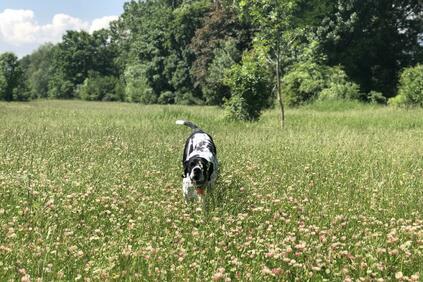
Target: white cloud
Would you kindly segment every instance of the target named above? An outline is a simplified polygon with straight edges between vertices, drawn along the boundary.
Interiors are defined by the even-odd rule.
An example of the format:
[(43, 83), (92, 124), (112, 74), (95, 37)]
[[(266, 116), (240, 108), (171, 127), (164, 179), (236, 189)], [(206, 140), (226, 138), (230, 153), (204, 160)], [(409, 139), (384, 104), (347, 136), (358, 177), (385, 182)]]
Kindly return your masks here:
[(94, 32), (94, 31), (109, 27), (110, 22), (114, 21), (118, 19), (118, 16), (107, 16), (98, 19), (94, 19), (92, 22), (90, 27), (89, 30), (90, 33)]
[(46, 42), (51, 42), (55, 43), (60, 41), (66, 30), (85, 30), (91, 32), (103, 28), (107, 28), (112, 20), (116, 20), (118, 16), (110, 16), (92, 20), (94, 21), (89, 22), (64, 14), (55, 14), (50, 24), (41, 25), (36, 21), (34, 13), (32, 10), (17, 10), (7, 9), (0, 13), (0, 44), (2, 43), (13, 46), (17, 46), (32, 45), (37, 46)]

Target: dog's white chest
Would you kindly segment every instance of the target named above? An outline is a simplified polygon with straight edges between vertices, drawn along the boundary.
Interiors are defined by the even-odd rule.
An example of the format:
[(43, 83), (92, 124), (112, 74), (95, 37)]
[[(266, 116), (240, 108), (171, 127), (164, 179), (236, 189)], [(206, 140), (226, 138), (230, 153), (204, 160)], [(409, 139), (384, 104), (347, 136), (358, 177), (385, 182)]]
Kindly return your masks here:
[(183, 177), (183, 191), (184, 197), (186, 202), (194, 200), (197, 200), (199, 197), (197, 193), (196, 192), (196, 188), (189, 177), (185, 177), (184, 179)]

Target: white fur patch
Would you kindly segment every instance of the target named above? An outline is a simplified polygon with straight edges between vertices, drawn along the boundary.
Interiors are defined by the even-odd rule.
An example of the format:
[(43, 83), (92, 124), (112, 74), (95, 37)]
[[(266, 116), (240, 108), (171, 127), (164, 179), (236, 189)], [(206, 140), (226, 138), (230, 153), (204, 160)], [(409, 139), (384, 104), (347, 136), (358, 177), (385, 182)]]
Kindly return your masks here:
[(187, 178), (183, 178), (183, 192), (185, 201), (188, 203), (188, 202), (198, 200), (199, 197), (195, 189), (196, 188), (189, 177), (185, 177)]

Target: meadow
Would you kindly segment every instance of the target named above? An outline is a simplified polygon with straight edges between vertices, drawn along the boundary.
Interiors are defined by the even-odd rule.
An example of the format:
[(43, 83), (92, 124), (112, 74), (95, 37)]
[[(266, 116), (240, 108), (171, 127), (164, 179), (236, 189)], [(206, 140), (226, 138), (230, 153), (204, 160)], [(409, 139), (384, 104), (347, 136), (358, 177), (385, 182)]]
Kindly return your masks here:
[[(227, 122), (221, 109), (212, 107), (165, 106), (145, 106), (133, 104), (68, 101), (37, 101), (25, 103), (0, 103), (0, 281), (96, 281), (100, 280), (151, 281), (390, 281), (419, 281), (423, 271), (423, 110), (405, 110), (355, 104), (319, 104), (286, 111), (286, 129), (280, 130), (277, 110), (266, 111), (258, 123)], [(185, 205), (181, 192), (181, 161), (183, 145), (191, 130), (174, 124), (180, 118), (191, 120), (213, 135), (221, 166), (218, 183), (204, 205)]]

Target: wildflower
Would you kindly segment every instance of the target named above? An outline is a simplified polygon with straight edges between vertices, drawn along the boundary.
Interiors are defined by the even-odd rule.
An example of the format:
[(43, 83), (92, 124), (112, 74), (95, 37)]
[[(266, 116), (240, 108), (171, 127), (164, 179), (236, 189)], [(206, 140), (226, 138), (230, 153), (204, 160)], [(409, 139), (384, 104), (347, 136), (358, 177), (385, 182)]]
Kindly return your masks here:
[(214, 281), (220, 281), (224, 279), (225, 277), (225, 269), (223, 268), (219, 268), (215, 274), (213, 274), (212, 279)]
[(399, 280), (403, 278), (403, 274), (400, 270), (399, 272), (395, 273), (395, 277), (398, 281)]
[(400, 239), (397, 236), (396, 230), (395, 229), (393, 230), (389, 233), (388, 232), (387, 238), (387, 242), (390, 244), (392, 244), (398, 241)]
[(321, 267), (315, 266), (314, 265), (311, 269), (314, 271), (320, 271), (321, 269)]
[(57, 278), (59, 279), (63, 279), (64, 277), (65, 276), (63, 271), (61, 269), (57, 274)]
[(276, 275), (272, 272), (271, 268), (270, 270), (267, 266), (264, 266), (262, 270), (262, 274), (271, 275), (271, 276), (275, 276)]
[(411, 274), (410, 280), (414, 282), (415, 281), (419, 281), (419, 273), (418, 272), (416, 273), (412, 275)]
[(273, 274), (277, 276), (282, 274), (283, 272), (284, 271), (280, 268), (274, 268), (271, 270)]

